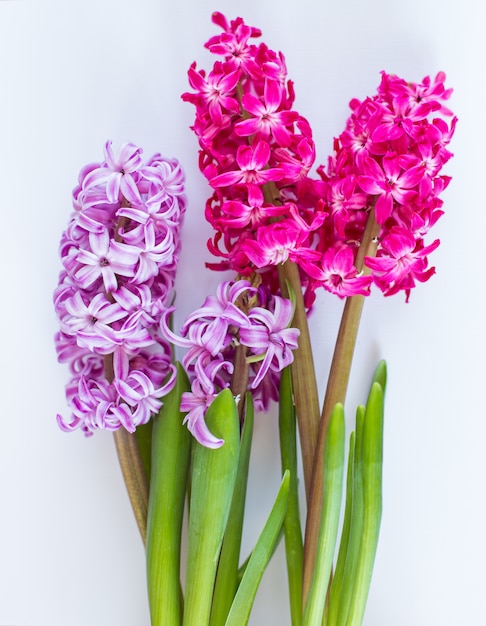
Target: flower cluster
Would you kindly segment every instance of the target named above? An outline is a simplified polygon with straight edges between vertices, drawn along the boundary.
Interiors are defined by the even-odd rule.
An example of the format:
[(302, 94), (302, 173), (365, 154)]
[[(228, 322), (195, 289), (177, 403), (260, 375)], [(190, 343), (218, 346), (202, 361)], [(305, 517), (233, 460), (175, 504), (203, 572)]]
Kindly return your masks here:
[(183, 191), (184, 175), (177, 161), (154, 155), (146, 164), (142, 160), (142, 150), (131, 143), (124, 144), (116, 154), (110, 142), (106, 142), (104, 162), (87, 166), (81, 171), (78, 184), (73, 193), (74, 210), (67, 229), (62, 236), (60, 251), (63, 267), (54, 297), (55, 309), (60, 322), (60, 330), (55, 337), (59, 361), (68, 363), (73, 377), (65, 389), (72, 414), (70, 423), (58, 416), (59, 426), (66, 432), (80, 427), (87, 435), (100, 428), (116, 430), (122, 426), (132, 433), (137, 425), (146, 423), (161, 406), (161, 398), (171, 389), (175, 381), (171, 347), (161, 331), (159, 322), (172, 294), (179, 247), (179, 233), (186, 202)]
[(167, 310), (161, 321), (161, 327), (172, 343), (187, 349), (182, 362), (191, 379), (191, 391), (183, 394), (180, 410), (186, 413), (185, 422), (195, 438), (207, 447), (218, 447), (224, 442), (214, 437), (205, 424), (204, 417), (208, 407), (221, 389), (232, 387), (232, 376), (235, 371), (235, 353), (237, 349), (244, 350), (243, 357), (250, 368), (244, 385), (250, 389), (257, 408), (266, 408), (270, 400), (277, 398), (276, 389), (279, 372), (293, 361), (293, 350), (297, 348), (299, 330), (290, 327), (294, 311), (292, 301), (276, 296), (270, 296), (264, 287), (253, 287), (248, 280), (224, 281), (219, 285), (215, 296), (208, 296), (202, 306), (187, 317), (181, 329), (181, 337), (172, 333), (168, 326), (167, 320), (171, 310)]
[(292, 83), (288, 80), (284, 56), (271, 50), (264, 44), (254, 45), (250, 40), (261, 35), (260, 30), (247, 26), (240, 17), (230, 23), (219, 13), (215, 13), (212, 20), (224, 30), (221, 34), (210, 39), (206, 45), (210, 52), (223, 57), (223, 61), (216, 61), (209, 75), (192, 65), (188, 73), (189, 83), (196, 93), (185, 93), (182, 97), (196, 106), (196, 116), (193, 128), (200, 142), (200, 169), (215, 191), (206, 206), (206, 216), (216, 233), (208, 243), (209, 250), (222, 261), (209, 266), (218, 269), (231, 269), (243, 276), (250, 276), (255, 270), (261, 271), (264, 281), (275, 294), (278, 288), (275, 267), (288, 259), (298, 263), (305, 281), (307, 276), (320, 277), (320, 269), (316, 264), (321, 255), (312, 248), (315, 234), (323, 222), (322, 203), (315, 195), (313, 186), (308, 184), (307, 175), (314, 162), (315, 150), (309, 122), (292, 108), (294, 96)]
[[(307, 307), (312, 306), (317, 286), (340, 296), (368, 295), (373, 282), (388, 296), (403, 289), (408, 296), (416, 281), (425, 281), (434, 273), (426, 257), (439, 245), (438, 239), (426, 246), (424, 236), (441, 215), (439, 196), (450, 180), (439, 172), (451, 155), (447, 148), (457, 121), (443, 104), (452, 92), (444, 87), (444, 73), (415, 84), (383, 72), (377, 96), (351, 102), (352, 113), (343, 132), (335, 141), (335, 151), (326, 168), (318, 167), (319, 180), (309, 175), (316, 156), (310, 125), (292, 106), (294, 98), (293, 84), (288, 80), (284, 57), (261, 43), (257, 46), (249, 41), (262, 33), (246, 25), (240, 17), (230, 22), (217, 12), (212, 19), (224, 31), (205, 43), (210, 52), (223, 57), (208, 74), (192, 65), (187, 76), (195, 93), (185, 93), (182, 97), (197, 107), (193, 128), (200, 142), (200, 167), (214, 191), (206, 206), (206, 217), (216, 232), (207, 248), (222, 261), (208, 265), (214, 269), (232, 269), (244, 277), (258, 271), (273, 293), (278, 293), (275, 267), (288, 260), (298, 264)], [(356, 258), (369, 220), (377, 222), (372, 230), (377, 243), (376, 258), (367, 255), (364, 268)]]
[[(443, 105), (452, 92), (444, 87), (445, 75), (439, 72), (433, 81), (428, 76), (419, 84), (409, 83), (398, 77), (384, 73), (376, 95), (363, 101), (353, 100), (350, 104), (352, 111), (344, 131), (335, 141), (335, 153), (329, 160), (327, 172), (323, 166), (318, 170), (325, 184), (323, 188), (327, 218), (320, 235), (318, 249), (323, 254), (322, 261), (323, 276), (319, 282), (328, 290), (342, 296), (366, 294), (372, 281), (388, 296), (402, 290), (408, 295), (416, 280), (425, 282), (435, 271), (428, 266), (427, 255), (439, 245), (438, 239), (426, 246), (424, 237), (442, 214), (440, 194), (451, 180), (439, 172), (452, 155), (446, 148), (454, 132), (456, 118), (446, 121), (453, 114)], [(377, 258), (367, 257), (363, 260), (371, 275), (361, 276), (355, 264), (356, 255), (371, 213), (376, 221)]]

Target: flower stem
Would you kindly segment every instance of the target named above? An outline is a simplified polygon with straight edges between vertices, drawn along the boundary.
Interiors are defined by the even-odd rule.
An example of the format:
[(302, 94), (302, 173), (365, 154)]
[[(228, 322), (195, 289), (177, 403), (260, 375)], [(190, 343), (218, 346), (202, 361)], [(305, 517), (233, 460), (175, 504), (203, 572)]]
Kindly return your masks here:
[[(343, 312), (330, 370), (322, 412), (318, 430), (318, 436), (315, 452), (310, 493), (308, 503), (304, 550), (304, 568), (303, 589), (304, 603), (307, 596), (311, 583), (318, 540), (324, 486), (322, 465), (327, 429), (333, 407), (338, 403), (344, 404), (352, 362), (365, 296), (358, 295), (347, 298)], [(364, 256), (375, 256), (377, 247), (377, 238), (380, 227), (376, 222), (374, 207), (372, 207), (368, 219), (361, 244), (357, 254), (355, 265), (358, 271), (369, 272), (364, 263)]]
[(306, 497), (308, 504), (311, 492), (311, 481), (320, 417), (318, 392), (309, 329), (299, 273), (297, 265), (291, 261), (287, 261), (279, 267), (279, 273), (282, 295), (289, 297), (288, 283), (295, 293), (296, 305), (292, 325), (300, 330), (299, 345), (298, 349), (294, 351), (294, 360), (291, 366), (293, 392), (300, 437)]
[(247, 354), (248, 350), (245, 345), (240, 344), (235, 348), (234, 369), (231, 384), (231, 390), (233, 395), (237, 400), (238, 411), (240, 422), (242, 424), (245, 410), (245, 399), (248, 386), (249, 370), (249, 364), (247, 360)]
[[(294, 351), (294, 360), (291, 367), (293, 391), (300, 437), (306, 495), (306, 501), (309, 502), (314, 458), (320, 416), (318, 392), (311, 344), (306, 312), (302, 292), (302, 286), (297, 265), (288, 259), (284, 264), (278, 267), (281, 292), (284, 297), (289, 297), (289, 291), (287, 285), (289, 283), (295, 294), (296, 306), (292, 325), (300, 330), (299, 343), (298, 349)], [(278, 206), (282, 204), (279, 190), (274, 181), (269, 181), (262, 186), (265, 202)], [(243, 89), (240, 81), (236, 87), (238, 100), (241, 107), (241, 116), (243, 120), (251, 116), (242, 106)], [(249, 136), (248, 141), (250, 146), (254, 137)]]
[[(248, 384), (250, 369), (250, 365), (247, 358), (248, 354), (248, 348), (239, 342), (235, 349), (234, 364), (234, 369), (230, 387), (233, 395), (237, 400), (238, 411), (241, 427), (244, 420), (246, 393), (248, 389)], [(247, 315), (257, 303), (257, 299), (246, 292), (239, 296), (236, 302), (236, 306)], [(258, 274), (254, 274), (250, 279), (252, 287), (256, 287), (260, 284), (261, 280)]]
[(134, 433), (130, 433), (123, 428), (121, 428), (113, 433), (119, 461), (126, 487), (135, 517), (142, 539), (145, 545), (146, 537), (147, 516), (148, 506), (148, 481), (145, 472), (136, 438)]
[[(139, 530), (144, 544), (146, 540), (146, 534), (148, 507), (149, 486), (147, 477), (135, 433), (130, 433), (122, 427), (114, 432), (114, 437), (117, 453), (125, 484)], [(105, 376), (111, 384), (114, 376), (113, 371), (113, 355), (105, 355)]]

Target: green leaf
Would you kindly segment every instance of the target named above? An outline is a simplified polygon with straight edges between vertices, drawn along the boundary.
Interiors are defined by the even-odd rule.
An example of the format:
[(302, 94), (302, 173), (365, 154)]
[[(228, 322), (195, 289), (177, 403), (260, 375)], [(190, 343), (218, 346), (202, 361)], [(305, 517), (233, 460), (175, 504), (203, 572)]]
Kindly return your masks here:
[(135, 435), (140, 452), (141, 459), (149, 483), (150, 480), (151, 472), (152, 433), (154, 419), (151, 419), (148, 423), (137, 426), (135, 433)]
[(351, 491), (352, 505), (348, 543), (346, 553), (346, 559), (342, 579), (340, 597), (334, 596), (333, 604), (338, 606), (329, 607), (337, 626), (345, 626), (352, 599), (362, 537), (364, 503), (363, 498), (363, 479), (362, 446), (365, 411), (365, 407), (360, 405), (357, 409), (356, 418), (355, 439), (353, 461), (353, 482)]
[(270, 514), (260, 535), (250, 557), (227, 619), (225, 626), (245, 626), (248, 622), (257, 590), (265, 569), (273, 553), (279, 537), (287, 508), (290, 482), (290, 475), (287, 470), (283, 477), (280, 488)]
[(216, 449), (211, 449), (196, 443), (194, 447), (188, 536), (188, 552), (186, 582), (186, 591), (183, 626), (205, 626), (209, 623), (214, 584), (219, 556), (230, 509), (237, 473), (240, 439), (238, 411), (230, 389), (224, 389), (213, 401), (206, 414), (206, 422), (209, 429), (215, 436), (224, 440), (224, 444)]
[(332, 567), (338, 530), (343, 486), (345, 429), (343, 405), (339, 403), (334, 406), (330, 419), (325, 443), (323, 476), (324, 480), (324, 493), (316, 559), (310, 588), (304, 612), (304, 618), (303, 622), (305, 626), (322, 626), (325, 603)]
[(261, 361), (265, 358), (266, 354), (264, 353), (261, 354), (248, 356), (246, 358), (246, 362), (250, 364), (252, 363), (256, 363)]
[(383, 389), (379, 383), (373, 382), (367, 403), (363, 429), (362, 456), (363, 470), (363, 501), (364, 505), (362, 537), (357, 568), (353, 597), (350, 608), (346, 626), (361, 626), (363, 619), (370, 586), (380, 527), (382, 510), (382, 481), (384, 404)]
[(340, 601), (343, 587), (345, 567), (348, 553), (353, 509), (354, 462), (355, 442), (355, 434), (353, 431), (350, 436), (349, 445), (347, 474), (346, 485), (346, 493), (345, 510), (337, 561), (330, 591), (328, 614), (326, 626), (335, 626), (337, 621)]
[(300, 516), (298, 489), (297, 444), (295, 407), (293, 403), (290, 366), (282, 370), (279, 395), (279, 426), (282, 472), (289, 469), (290, 473), (289, 501), (284, 523), (284, 531), (291, 617), (292, 626), (300, 626), (302, 622), (302, 585), (303, 563), (303, 543)]
[(381, 360), (378, 364), (375, 370), (372, 382), (372, 384), (376, 382), (379, 383), (383, 391), (383, 396), (386, 390), (387, 376), (387, 368), (385, 360)]
[(242, 535), (250, 456), (254, 419), (254, 413), (253, 400), (251, 394), (247, 392), (245, 405), (246, 409), (244, 423), (241, 438), (241, 444), (236, 482), (217, 571), (210, 622), (211, 626), (224, 626), (228, 614), (239, 583), (238, 569)]
[(183, 423), (183, 416), (179, 408), (182, 393), (190, 389), (186, 373), (180, 364), (176, 364), (178, 372), (175, 388), (164, 398), (164, 403), (158, 416), (154, 418), (152, 439), (153, 447), (147, 533), (147, 568), (148, 590), (152, 626), (179, 626), (182, 622), (182, 597), (180, 579), (180, 559), (181, 531), (191, 446), (191, 435)]
[[(296, 293), (294, 288), (291, 282), (287, 279), (285, 281), (287, 289), (288, 294), (288, 298), (291, 302), (293, 307), (293, 311), (295, 312), (297, 306), (297, 302)], [(289, 328), (292, 323), (292, 320), (289, 324)]]

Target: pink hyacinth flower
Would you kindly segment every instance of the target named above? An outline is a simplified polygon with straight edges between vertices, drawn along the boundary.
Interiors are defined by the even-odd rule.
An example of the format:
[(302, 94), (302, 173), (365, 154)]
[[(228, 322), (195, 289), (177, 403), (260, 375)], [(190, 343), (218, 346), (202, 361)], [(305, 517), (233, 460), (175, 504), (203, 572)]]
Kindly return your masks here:
[(270, 158), (271, 152), (269, 144), (261, 139), (255, 146), (240, 145), (237, 150), (236, 159), (238, 165), (240, 169), (223, 173), (211, 179), (210, 184), (214, 187), (226, 187), (237, 184), (256, 185), (264, 184), (270, 181), (275, 181), (284, 177), (286, 172), (281, 168), (268, 168), (266, 167)]
[(435, 273), (435, 268), (428, 268), (427, 255), (434, 251), (439, 245), (440, 241), (436, 240), (431, 244), (424, 247), (421, 242), (417, 242), (413, 236), (408, 230), (394, 226), (389, 235), (382, 241), (380, 257), (365, 257), (365, 262), (368, 267), (373, 270), (375, 281), (386, 295), (391, 295), (402, 289), (409, 293), (410, 288), (414, 286), (414, 281), (425, 282)]
[(410, 203), (417, 194), (413, 189), (422, 180), (425, 170), (425, 166), (421, 164), (403, 170), (400, 166), (400, 161), (396, 153), (387, 153), (383, 158), (383, 170), (374, 159), (365, 158), (363, 164), (364, 175), (358, 176), (358, 185), (368, 194), (378, 196), (375, 207), (376, 213), (376, 219), (379, 224), (383, 224), (392, 213), (394, 200), (401, 204)]
[(253, 116), (240, 122), (235, 125), (235, 133), (240, 136), (249, 136), (253, 135), (266, 140), (271, 134), (280, 146), (286, 147), (290, 145), (292, 137), (287, 127), (297, 120), (300, 115), (295, 111), (278, 111), (282, 102), (283, 90), (281, 85), (277, 81), (265, 79), (263, 102), (253, 94), (244, 94), (242, 101), (243, 109)]
[(372, 281), (371, 276), (358, 276), (354, 261), (353, 251), (348, 247), (342, 247), (337, 249), (331, 247), (324, 255), (322, 261), (322, 268), (321, 283), (326, 290), (337, 295), (342, 298), (357, 295), (369, 295), (370, 286)]

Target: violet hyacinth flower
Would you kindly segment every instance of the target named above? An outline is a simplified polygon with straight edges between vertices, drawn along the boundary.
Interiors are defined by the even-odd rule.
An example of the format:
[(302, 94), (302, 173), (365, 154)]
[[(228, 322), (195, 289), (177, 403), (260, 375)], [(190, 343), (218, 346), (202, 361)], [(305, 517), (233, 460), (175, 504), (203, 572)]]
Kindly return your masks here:
[(170, 309), (161, 317), (161, 330), (174, 344), (187, 349), (181, 362), (191, 378), (191, 391), (182, 394), (181, 411), (186, 412), (185, 422), (196, 439), (207, 447), (218, 447), (224, 443), (210, 432), (204, 421), (206, 410), (220, 391), (231, 386), (236, 346), (247, 347), (247, 360), (251, 365), (248, 386), (259, 408), (269, 406), (269, 396), (274, 397), (273, 388), (276, 383), (272, 375), (279, 372), (293, 361), (293, 352), (297, 347), (299, 330), (290, 327), (294, 311), (292, 302), (279, 296), (271, 296), (265, 288), (255, 288), (246, 280), (232, 281), (224, 281), (219, 285), (216, 296), (209, 296), (202, 306), (187, 317), (178, 336), (169, 329), (167, 321)]
[(59, 362), (68, 363), (72, 377), (67, 386), (67, 400), (72, 413), (70, 422), (58, 415), (58, 423), (64, 431), (80, 428), (88, 435), (100, 428), (114, 430), (123, 427), (132, 432), (159, 410), (163, 398), (174, 385), (175, 375), (170, 344), (161, 331), (159, 321), (172, 295), (179, 249), (180, 229), (186, 205), (183, 173), (177, 161), (155, 155), (144, 164), (141, 149), (128, 142), (115, 154), (110, 141), (105, 144), (105, 161), (87, 166), (81, 171), (78, 185), (73, 193), (74, 211), (67, 229), (63, 234), (60, 249), (63, 268), (54, 296), (55, 308), (61, 327), (55, 338)]

